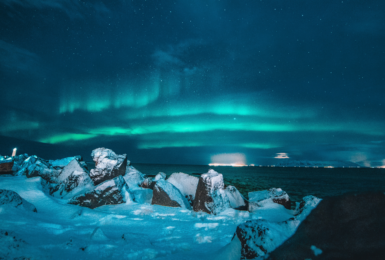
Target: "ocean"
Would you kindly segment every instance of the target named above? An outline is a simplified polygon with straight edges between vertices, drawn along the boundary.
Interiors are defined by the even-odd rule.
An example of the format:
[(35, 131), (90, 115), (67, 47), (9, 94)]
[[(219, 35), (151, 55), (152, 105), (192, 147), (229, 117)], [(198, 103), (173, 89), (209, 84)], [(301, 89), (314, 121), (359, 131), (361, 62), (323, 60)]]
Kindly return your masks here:
[(206, 165), (168, 165), (146, 164), (137, 164), (133, 163), (132, 165), (144, 174), (153, 175), (163, 171), (168, 176), (175, 172), (182, 172), (198, 176), (203, 173), (206, 173), (209, 169), (213, 169), (218, 172), (223, 174), (225, 185), (233, 185), (248, 199), (248, 192), (254, 191), (265, 190), (271, 188), (281, 188), (289, 194), (292, 201), (301, 201), (304, 196), (311, 195), (322, 198), (340, 195), (349, 192), (381, 191), (385, 193), (385, 169), (361, 168), (334, 168), (330, 169), (322, 168), (304, 168), (276, 167), (272, 168), (266, 167), (230, 167), (222, 166), (214, 167)]

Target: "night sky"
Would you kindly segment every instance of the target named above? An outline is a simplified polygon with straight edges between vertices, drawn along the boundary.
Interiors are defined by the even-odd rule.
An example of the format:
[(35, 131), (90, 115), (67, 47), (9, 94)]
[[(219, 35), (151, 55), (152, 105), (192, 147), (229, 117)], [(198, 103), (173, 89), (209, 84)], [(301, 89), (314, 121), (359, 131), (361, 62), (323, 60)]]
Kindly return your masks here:
[(352, 162), (367, 166), (385, 166), (385, 0), (347, 1), (298, 1), (276, 0), (228, 1), (198, 0), (150, 1), (0, 0), (0, 136), (20, 139), (48, 144), (63, 150), (62, 156), (80, 154), (88, 157), (92, 149), (102, 146), (110, 148), (119, 153), (127, 153), (130, 161), (148, 163), (205, 164), (212, 162), (229, 163), (264, 164), (276, 157), (292, 160), (341, 161)]

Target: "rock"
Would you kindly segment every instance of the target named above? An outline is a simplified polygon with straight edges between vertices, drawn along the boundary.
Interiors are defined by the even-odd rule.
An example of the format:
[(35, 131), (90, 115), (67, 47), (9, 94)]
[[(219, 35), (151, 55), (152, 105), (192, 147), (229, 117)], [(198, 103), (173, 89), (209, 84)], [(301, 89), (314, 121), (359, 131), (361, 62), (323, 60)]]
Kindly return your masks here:
[(0, 189), (0, 206), (3, 205), (8, 205), (16, 208), (21, 209), (28, 211), (37, 212), (37, 210), (35, 206), (22, 198), (20, 195), (13, 191), (9, 190)]
[(179, 172), (181, 173), (174, 173), (166, 180), (175, 186), (182, 194), (188, 201), (191, 206), (193, 206), (193, 202), (195, 198), (195, 194), (198, 186), (199, 178), (183, 173)]
[(3, 157), (1, 161), (0, 159), (0, 172), (5, 173), (12, 173), (13, 165), (14, 167), (14, 162), (12, 158), (7, 158)]
[(146, 204), (144, 203), (151, 204), (152, 202), (153, 195), (153, 191), (152, 189), (148, 189), (142, 188), (139, 187), (138, 189), (130, 190), (130, 191), (134, 198), (134, 201), (140, 204)]
[[(23, 169), (19, 170), (24, 172), (21, 174), (25, 174), (27, 178), (38, 177), (40, 177), (45, 180), (49, 182), (57, 182), (56, 179), (59, 175), (61, 172), (61, 170), (56, 169), (51, 166), (48, 162), (40, 158), (34, 157), (29, 157), (32, 158), (27, 161), (26, 159), (26, 165), (23, 162), (22, 168)], [(27, 166), (25, 169), (24, 165), (25, 166)]]
[(230, 207), (230, 203), (225, 191), (224, 186), (223, 175), (218, 173), (213, 170), (209, 170), (209, 172), (205, 174), (202, 174), (199, 180), (197, 188), (193, 205), (193, 210), (197, 212), (202, 211), (211, 214), (218, 214), (225, 209)]
[(163, 179), (159, 179), (156, 183), (154, 187), (153, 192), (152, 204), (164, 206), (175, 207), (180, 207), (190, 209), (190, 205), (186, 199), (176, 187), (170, 183)]
[(15, 156), (13, 157), (14, 165), (13, 163), (12, 171), (15, 172), (19, 171), (22, 167), (23, 162), (28, 158), (28, 154), (21, 154), (17, 156)]
[[(257, 219), (249, 220), (238, 226), (231, 243), (227, 247), (233, 248), (241, 241), (241, 259), (253, 259), (258, 257), (262, 257), (261, 259), (265, 257), (280, 245), (287, 239), (294, 234), (298, 226), (319, 203), (321, 199), (311, 196), (305, 196), (302, 210), (300, 214), (294, 212), (292, 217), (284, 221), (276, 222), (271, 222), (264, 219)], [(236, 259), (229, 256), (222, 259)], [(236, 245), (230, 245), (234, 243)]]
[(154, 181), (157, 181), (161, 179), (166, 179), (166, 174), (162, 172), (160, 172), (155, 176)]
[(256, 211), (259, 207), (263, 207), (266, 204), (271, 203), (275, 203), (283, 205), (285, 208), (290, 209), (291, 205), (289, 197), (287, 193), (281, 189), (279, 188), (272, 188), (268, 190), (266, 190), (253, 192), (249, 192), (249, 211), (251, 212)]
[(148, 177), (144, 179), (140, 186), (140, 187), (148, 189), (153, 189), (156, 183), (156, 181), (152, 181), (154, 180), (150, 177)]
[(129, 193), (127, 184), (126, 183), (122, 176), (118, 176), (111, 180), (106, 181), (102, 183), (97, 186), (91, 191), (85, 193), (85, 194), (77, 196), (70, 200), (70, 204), (78, 205), (89, 208), (93, 209), (105, 205), (111, 205), (124, 203), (132, 200), (131, 194)]
[(385, 194), (382, 192), (373, 193), (351, 194), (347, 194), (340, 196), (323, 199), (319, 204), (300, 225), (295, 234), (274, 251), (271, 254), (269, 259), (367, 259), (385, 259)]
[(140, 187), (144, 180), (144, 175), (135, 168), (132, 166), (127, 166), (125, 175), (123, 177), (128, 185), (131, 191), (135, 187)]
[(91, 170), (90, 176), (93, 181), (95, 185), (97, 185), (103, 182), (114, 178), (120, 175), (125, 176), (127, 164), (129, 164), (126, 154), (120, 155), (116, 155), (112, 150), (104, 148), (98, 148), (93, 150), (91, 154), (95, 162), (96, 168)]
[(231, 208), (238, 209), (244, 209), (246, 205), (245, 201), (242, 196), (240, 192), (238, 191), (236, 187), (232, 186), (228, 186), (225, 190), (226, 194), (229, 199), (230, 205)]
[(74, 158), (67, 166), (65, 166), (59, 175), (56, 179), (52, 179), (42, 183), (44, 189), (48, 190), (49, 194), (55, 197), (66, 199), (72, 198), (72, 197), (90, 190), (94, 188), (93, 182), (89, 176), (88, 171)]

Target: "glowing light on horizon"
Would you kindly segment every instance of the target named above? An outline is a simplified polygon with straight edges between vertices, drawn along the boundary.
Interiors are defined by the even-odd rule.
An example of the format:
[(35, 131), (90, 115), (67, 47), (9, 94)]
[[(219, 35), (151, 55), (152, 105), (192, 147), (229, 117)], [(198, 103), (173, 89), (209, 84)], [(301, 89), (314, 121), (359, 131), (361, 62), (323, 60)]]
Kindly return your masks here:
[(246, 158), (245, 154), (241, 153), (225, 153), (221, 154), (218, 154), (211, 156), (211, 161), (210, 166), (229, 166), (238, 167), (247, 166), (246, 162)]
[(214, 166), (212, 167), (221, 166), (225, 166), (240, 167), (245, 167), (249, 165), (238, 163), (227, 164), (219, 163), (210, 163), (209, 166)]

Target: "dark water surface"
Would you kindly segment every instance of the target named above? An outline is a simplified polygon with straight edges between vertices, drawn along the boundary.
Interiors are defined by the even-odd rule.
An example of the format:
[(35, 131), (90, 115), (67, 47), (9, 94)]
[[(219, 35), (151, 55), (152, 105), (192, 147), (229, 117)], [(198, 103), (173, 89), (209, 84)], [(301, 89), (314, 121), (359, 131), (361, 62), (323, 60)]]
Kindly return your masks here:
[(331, 169), (319, 168), (291, 168), (287, 167), (283, 168), (277, 167), (273, 168), (263, 167), (215, 167), (204, 165), (166, 165), (144, 164), (131, 164), (144, 174), (154, 175), (160, 172), (165, 172), (168, 176), (175, 172), (183, 172), (189, 174), (197, 174), (206, 173), (209, 169), (213, 169), (218, 172), (223, 174), (226, 185), (234, 185), (243, 195), (247, 197), (248, 192), (268, 189), (273, 187), (277, 188), (281, 188), (287, 192), (292, 200), (299, 201), (305, 196), (312, 195), (322, 198), (338, 195), (349, 192), (380, 191), (385, 192), (385, 169), (361, 168), (335, 168)]

